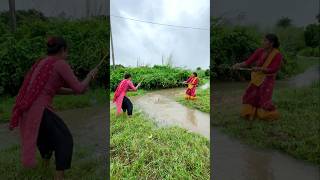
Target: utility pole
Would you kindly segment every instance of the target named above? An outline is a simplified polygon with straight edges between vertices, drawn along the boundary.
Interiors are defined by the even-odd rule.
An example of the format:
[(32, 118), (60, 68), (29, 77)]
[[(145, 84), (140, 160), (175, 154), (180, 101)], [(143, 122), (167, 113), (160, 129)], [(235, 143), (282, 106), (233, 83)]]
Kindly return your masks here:
[(10, 16), (11, 24), (11, 28), (12, 32), (15, 32), (16, 30), (16, 15), (15, 4), (15, 0), (9, 0), (9, 8)]
[(115, 61), (114, 54), (113, 41), (112, 34), (111, 21), (110, 22), (110, 31), (111, 45), (112, 54), (113, 68), (115, 71)]

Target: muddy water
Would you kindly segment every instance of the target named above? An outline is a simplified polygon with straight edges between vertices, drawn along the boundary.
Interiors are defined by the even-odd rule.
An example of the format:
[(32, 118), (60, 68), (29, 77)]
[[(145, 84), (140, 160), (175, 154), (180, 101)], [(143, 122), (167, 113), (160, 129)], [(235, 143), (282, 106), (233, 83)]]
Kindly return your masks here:
[(214, 157), (213, 168), (214, 170), (213, 175), (214, 179), (221, 180), (271, 180), (319, 180), (320, 177), (319, 172), (319, 167), (314, 166), (298, 160), (294, 159), (291, 157), (273, 150), (266, 150), (256, 149), (244, 144), (221, 133), (219, 129), (212, 128), (213, 153)]
[[(99, 154), (103, 153), (105, 151), (106, 143), (106, 133), (107, 111), (107, 106), (96, 106), (94, 107), (86, 108), (70, 110), (58, 112), (57, 114), (62, 118), (69, 128), (73, 136), (74, 144), (77, 146), (82, 146), (87, 147)], [(1, 141), (0, 146), (0, 150), (10, 147), (10, 146), (19, 144), (19, 138), (17, 130), (11, 132), (6, 128), (8, 124), (1, 124), (0, 129), (0, 139)]]
[(316, 66), (309, 69), (303, 73), (292, 78), (288, 82), (290, 86), (301, 87), (311, 85), (313, 82), (318, 81), (319, 81), (320, 77), (320, 66)]
[(184, 106), (180, 104), (173, 99), (176, 96), (184, 96), (184, 89), (175, 89), (173, 90), (165, 90), (152, 92), (140, 97), (132, 98), (133, 102), (137, 107), (145, 112), (153, 119), (154, 119), (159, 126), (178, 126), (193, 132), (203, 135), (209, 139), (210, 135), (210, 118), (209, 114), (203, 113), (197, 110), (191, 109)]

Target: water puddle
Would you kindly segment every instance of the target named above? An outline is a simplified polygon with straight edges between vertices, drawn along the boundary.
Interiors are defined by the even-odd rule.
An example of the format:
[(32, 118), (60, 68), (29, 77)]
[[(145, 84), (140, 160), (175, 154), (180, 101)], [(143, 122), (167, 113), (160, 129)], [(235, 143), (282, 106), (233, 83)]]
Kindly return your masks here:
[[(106, 130), (107, 114), (107, 110), (106, 106), (96, 106), (94, 107), (76, 109), (58, 112), (57, 113), (63, 120), (69, 128), (73, 136), (74, 143), (80, 146), (84, 146), (89, 147), (97, 153), (104, 153), (107, 141), (106, 140)], [(10, 147), (14, 145), (18, 145), (20, 143), (18, 129), (12, 132), (8, 131), (7, 124), (1, 124), (0, 129), (0, 141), (1, 139), (0, 149), (4, 149)]]
[(313, 82), (318, 81), (320, 80), (320, 66), (316, 66), (309, 69), (303, 73), (296, 76), (290, 79), (289, 79), (288, 83), (290, 86), (299, 87), (307, 86), (312, 84)]
[(207, 83), (201, 86), (200, 85), (200, 89), (204, 90), (210, 88), (210, 82), (207, 82)]
[(271, 150), (264, 150), (253, 148), (227, 136), (220, 132), (220, 130), (213, 128), (212, 137), (212, 146), (214, 153), (213, 161), (214, 177), (216, 179), (241, 180), (303, 180), (319, 180), (320, 176), (319, 173), (320, 168), (299, 160), (297, 160), (287, 155)]
[(147, 114), (160, 126), (178, 126), (193, 132), (203, 135), (209, 139), (210, 135), (210, 118), (209, 114), (203, 113), (197, 110), (191, 109), (184, 106), (180, 104), (171, 98), (177, 96), (175, 95), (183, 96), (185, 90), (181, 89), (172, 89), (170, 90), (163, 90), (151, 92), (143, 96), (139, 97), (132, 98), (133, 102), (138, 108), (142, 110)]

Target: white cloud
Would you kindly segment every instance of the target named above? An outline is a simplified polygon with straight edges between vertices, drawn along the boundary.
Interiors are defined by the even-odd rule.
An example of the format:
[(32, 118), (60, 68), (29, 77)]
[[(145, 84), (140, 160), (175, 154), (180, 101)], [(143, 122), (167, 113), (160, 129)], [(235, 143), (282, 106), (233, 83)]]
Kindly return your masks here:
[[(157, 64), (161, 64), (162, 55), (169, 56), (172, 52), (174, 65), (182, 67), (186, 66), (191, 69), (198, 67), (208, 68), (210, 61), (210, 51), (209, 42), (210, 34), (209, 30), (203, 30), (187, 29), (172, 27), (156, 25), (111, 17), (111, 22), (113, 35), (115, 56), (116, 64), (122, 64), (128, 66), (135, 66), (139, 57), (141, 62), (152, 65)], [(209, 28), (210, 4), (210, 0), (156, 0), (152, 1), (148, 0), (111, 0), (111, 15), (117, 15), (130, 18), (172, 25), (196, 27), (205, 28)]]

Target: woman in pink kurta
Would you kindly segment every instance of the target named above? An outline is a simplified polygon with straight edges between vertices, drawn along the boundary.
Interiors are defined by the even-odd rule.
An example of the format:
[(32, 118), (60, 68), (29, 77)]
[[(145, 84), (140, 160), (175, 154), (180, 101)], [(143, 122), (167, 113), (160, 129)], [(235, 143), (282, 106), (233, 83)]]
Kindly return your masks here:
[(131, 75), (129, 74), (125, 74), (124, 78), (119, 84), (114, 94), (113, 102), (116, 104), (117, 111), (117, 115), (120, 115), (122, 111), (125, 112), (127, 111), (128, 116), (131, 117), (133, 109), (133, 107), (132, 103), (128, 97), (126, 95), (127, 91), (135, 91), (140, 87), (141, 83), (140, 83), (135, 87), (132, 82), (131, 79)]
[(272, 102), (272, 96), (276, 75), (280, 68), (282, 59), (282, 56), (278, 49), (280, 44), (276, 35), (272, 34), (267, 34), (264, 39), (263, 48), (257, 49), (245, 62), (235, 64), (234, 68), (246, 67), (252, 65), (253, 65), (251, 77), (251, 81), (242, 99), (243, 107), (241, 112), (241, 116), (251, 120), (257, 118), (264, 120), (275, 120), (279, 118), (279, 114)]
[(97, 67), (92, 70), (82, 82), (79, 82), (66, 60), (67, 56), (67, 46), (65, 40), (59, 37), (51, 37), (47, 43), (47, 57), (43, 58), (36, 62), (26, 76), (17, 96), (15, 105), (13, 109), (10, 125), (11, 130), (19, 126), (21, 138), (22, 152), (22, 162), (25, 167), (34, 167), (36, 163), (35, 157), (37, 145), (43, 160), (50, 160), (53, 151), (55, 152), (56, 170), (56, 179), (62, 179), (64, 171), (70, 168), (71, 162), (73, 142), (71, 134), (66, 126), (63, 122), (53, 111), (51, 106), (53, 98), (56, 94), (83, 94), (87, 89), (91, 80), (97, 72)]

